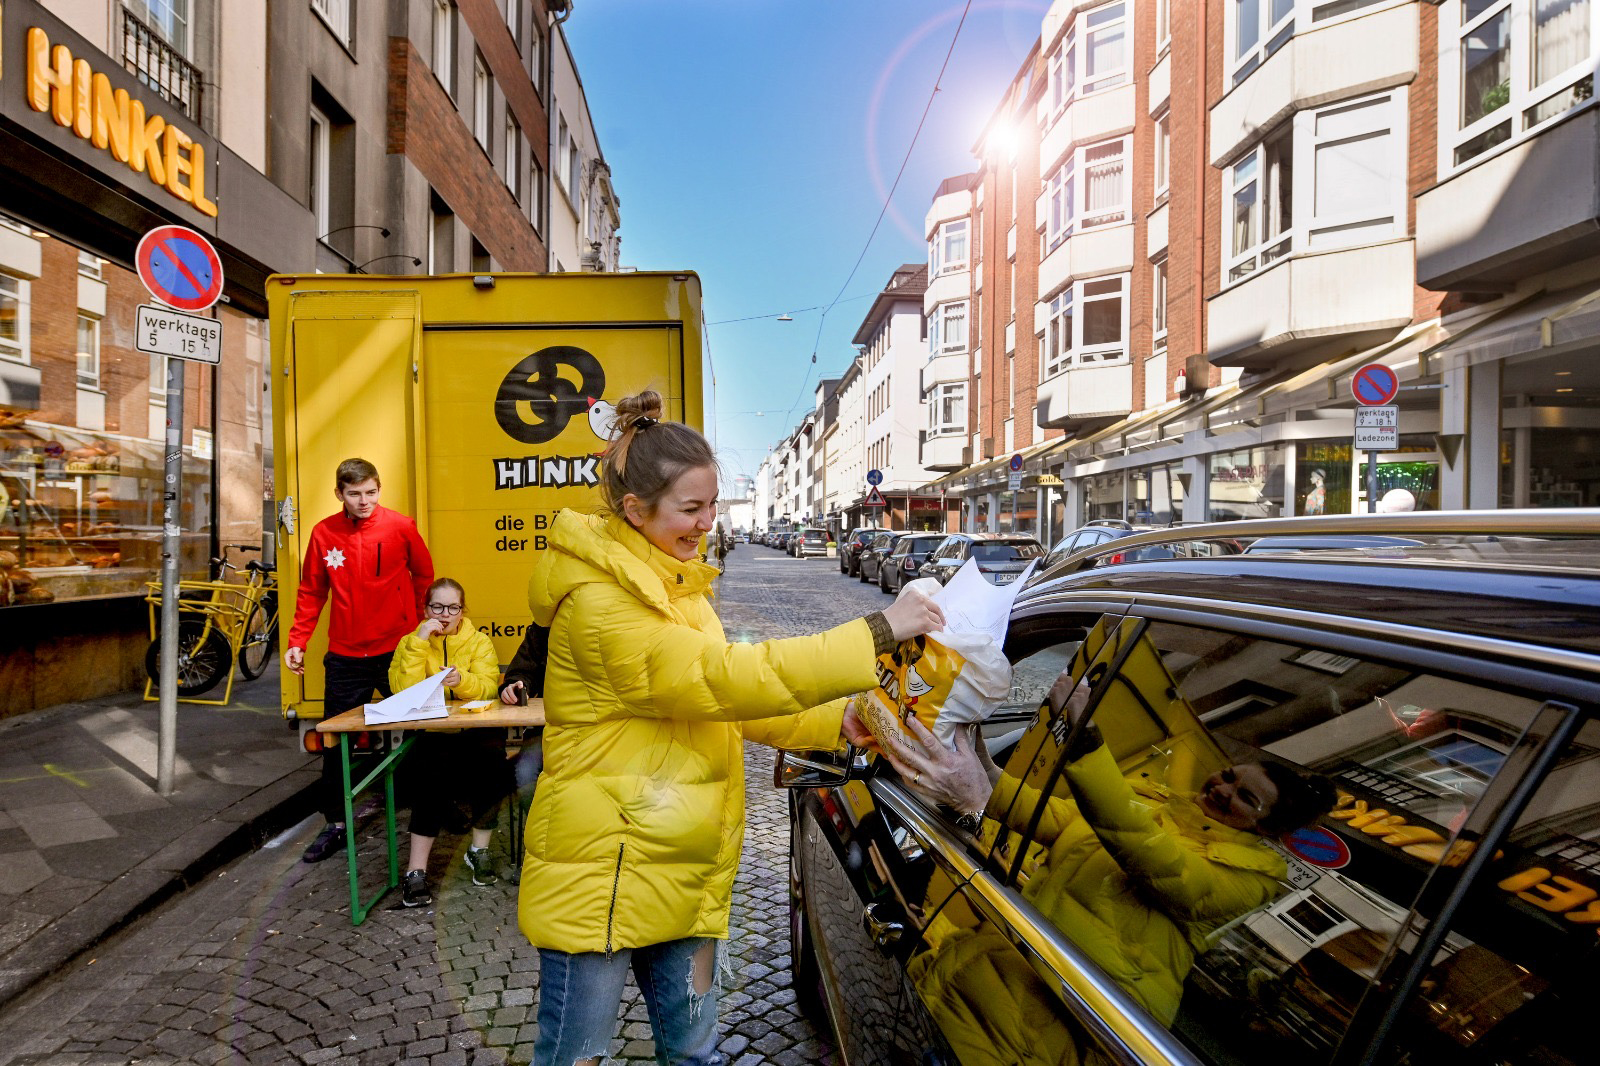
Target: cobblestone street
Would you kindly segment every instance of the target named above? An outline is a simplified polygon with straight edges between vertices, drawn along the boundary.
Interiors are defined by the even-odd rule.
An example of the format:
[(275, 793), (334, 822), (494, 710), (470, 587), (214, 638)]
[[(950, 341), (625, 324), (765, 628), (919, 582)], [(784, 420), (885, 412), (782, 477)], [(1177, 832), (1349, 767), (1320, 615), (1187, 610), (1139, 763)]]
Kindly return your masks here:
[[(434, 850), (435, 904), (407, 911), (391, 893), (360, 928), (350, 926), (347, 868), (338, 857), (312, 867), (298, 862), (299, 851), (319, 826), (308, 821), (98, 946), (0, 1012), (0, 1066), (134, 1063), (526, 1063), (532, 1055), (539, 979), (537, 957), (515, 926), (515, 885), (473, 888), (460, 858), (465, 840), (445, 835)], [(730, 947), (731, 961), (722, 1002), (722, 1050), (735, 1066), (831, 1062), (831, 1046), (799, 1012), (789, 985), (786, 796), (771, 787), (772, 752), (751, 746), (746, 753), (748, 817), (743, 861), (735, 886)], [(718, 605), (732, 640), (758, 640), (813, 632), (888, 605), (878, 588), (841, 576), (833, 559), (795, 560), (763, 546), (742, 545), (730, 556)], [(644, 1006), (630, 980), (625, 1019), (611, 1050), (617, 1062), (645, 1064), (655, 1060)], [(382, 815), (365, 822), (360, 837), (362, 868), (369, 885), (382, 865)], [(504, 833), (496, 833), (494, 848), (504, 854)]]

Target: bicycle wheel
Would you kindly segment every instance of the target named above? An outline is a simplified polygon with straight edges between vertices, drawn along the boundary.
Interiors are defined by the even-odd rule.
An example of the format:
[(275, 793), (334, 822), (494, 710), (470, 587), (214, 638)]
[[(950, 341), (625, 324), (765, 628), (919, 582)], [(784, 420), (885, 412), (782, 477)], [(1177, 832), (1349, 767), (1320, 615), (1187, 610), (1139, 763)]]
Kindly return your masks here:
[[(209, 691), (225, 678), (232, 666), (231, 649), (227, 640), (219, 630), (198, 619), (180, 620), (178, 636), (177, 693), (181, 696), (193, 696)], [(158, 684), (160, 680), (160, 637), (148, 647), (145, 663), (149, 677)]]
[(239, 651), (239, 668), (241, 676), (248, 681), (261, 676), (276, 653), (277, 648), (278, 628), (277, 604), (275, 595), (269, 593), (251, 611), (245, 623), (244, 636)]

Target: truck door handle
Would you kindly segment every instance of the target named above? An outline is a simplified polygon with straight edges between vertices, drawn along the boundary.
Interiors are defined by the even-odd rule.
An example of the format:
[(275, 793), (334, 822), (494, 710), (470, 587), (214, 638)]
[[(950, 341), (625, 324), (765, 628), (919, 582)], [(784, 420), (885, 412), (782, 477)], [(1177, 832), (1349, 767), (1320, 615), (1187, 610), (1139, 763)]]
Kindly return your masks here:
[(898, 943), (904, 933), (904, 924), (889, 917), (889, 909), (882, 904), (873, 903), (867, 906), (863, 913), (863, 927), (876, 945), (881, 948), (890, 947)]

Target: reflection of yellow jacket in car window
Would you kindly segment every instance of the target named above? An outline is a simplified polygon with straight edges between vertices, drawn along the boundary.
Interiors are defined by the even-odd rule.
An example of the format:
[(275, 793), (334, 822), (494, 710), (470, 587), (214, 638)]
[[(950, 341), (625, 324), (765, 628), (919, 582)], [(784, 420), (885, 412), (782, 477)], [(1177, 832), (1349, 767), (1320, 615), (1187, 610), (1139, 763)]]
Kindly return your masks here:
[[(1209, 932), (1276, 897), (1287, 871), (1283, 860), (1260, 836), (1224, 826), (1206, 817), (1189, 795), (1172, 792), (1151, 779), (1126, 780), (1104, 746), (1066, 767), (1073, 797), (1058, 793), (1048, 798), (1035, 838), (1046, 849), (1044, 860), (1023, 888), (1023, 896), (1165, 1026), (1176, 1017), (1184, 981)], [(949, 931), (947, 937), (930, 927), (933, 950), (913, 962), (913, 975), (953, 1045), (964, 1042), (957, 1033), (974, 1025), (973, 1047), (990, 1046), (973, 1061), (1034, 1061), (1039, 1053), (1021, 1051), (1048, 1031), (1051, 1043), (1077, 1044), (1059, 1021), (1062, 1008), (1010, 945), (993, 932)], [(1003, 776), (989, 809), (1032, 810), (1028, 795), (1010, 804), (1019, 782)], [(1079, 1062), (1075, 1046), (1055, 1047), (1037, 1061)]]

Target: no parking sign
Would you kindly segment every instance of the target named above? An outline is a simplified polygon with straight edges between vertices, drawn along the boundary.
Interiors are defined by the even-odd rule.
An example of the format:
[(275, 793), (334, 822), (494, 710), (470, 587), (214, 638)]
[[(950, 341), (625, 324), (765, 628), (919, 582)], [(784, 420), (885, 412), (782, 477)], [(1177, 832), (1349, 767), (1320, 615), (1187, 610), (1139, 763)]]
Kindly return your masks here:
[(203, 235), (187, 227), (168, 225), (155, 228), (145, 234), (137, 246), (135, 262), (141, 280), (156, 299), (178, 310), (190, 312), (202, 311), (212, 306), (221, 296), (224, 278), (219, 256), (212, 245)]

